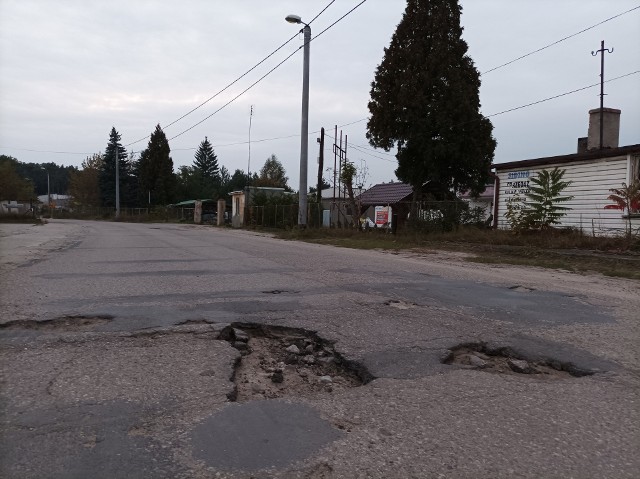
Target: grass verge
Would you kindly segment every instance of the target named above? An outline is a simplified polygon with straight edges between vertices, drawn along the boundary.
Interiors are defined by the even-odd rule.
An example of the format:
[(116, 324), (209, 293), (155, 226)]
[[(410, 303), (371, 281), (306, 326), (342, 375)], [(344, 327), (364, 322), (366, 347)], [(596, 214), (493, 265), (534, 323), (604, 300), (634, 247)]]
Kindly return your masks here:
[(362, 232), (352, 230), (324, 229), (277, 231), (275, 235), (283, 239), (304, 241), (350, 248), (427, 253), (439, 250), (469, 253), (468, 261), (489, 264), (509, 264), (567, 270), (578, 273), (599, 273), (609, 276), (640, 280), (640, 238), (627, 239), (619, 237), (591, 237), (572, 231), (555, 230), (516, 235), (509, 231), (499, 230), (482, 230), (474, 228), (462, 228), (455, 232), (432, 234), (405, 232), (392, 235), (378, 231)]

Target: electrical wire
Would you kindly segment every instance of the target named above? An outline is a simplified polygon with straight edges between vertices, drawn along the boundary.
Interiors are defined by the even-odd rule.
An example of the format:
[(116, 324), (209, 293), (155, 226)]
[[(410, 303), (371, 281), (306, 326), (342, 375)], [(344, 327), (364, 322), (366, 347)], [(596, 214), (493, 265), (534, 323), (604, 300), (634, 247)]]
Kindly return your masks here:
[[(488, 118), (497, 116), (529, 107), (592, 88), (600, 85), (600, 82), (566, 92), (523, 105), (484, 116), (483, 118)], [(8, 149), (18, 151), (22, 151), (57, 154), (84, 155), (90, 155), (96, 153), (59, 151), (28, 149), (0, 146), (1, 149)], [(252, 140), (252, 143), (257, 143), (299, 137), (299, 133), (290, 135), (256, 140)], [(607, 80), (603, 83), (608, 83), (632, 76), (640, 73), (640, 69)], [(352, 143), (348, 144), (358, 150), (365, 150), (361, 152), (390, 162), (390, 160), (368, 153), (363, 146)], [(214, 145), (214, 148), (243, 145), (249, 142), (242, 142)], [(175, 148), (171, 151), (190, 150), (194, 150), (197, 148), (185, 148), (179, 149)], [(368, 119), (363, 119), (340, 126), (346, 126)], [(309, 135), (319, 134), (319, 131), (309, 132)], [(334, 139), (330, 134), (326, 134), (327, 137)], [(140, 153), (135, 151), (132, 153)], [(380, 154), (382, 152), (375, 151)]]
[[(597, 83), (570, 91), (530, 103), (506, 110), (485, 116), (484, 118), (488, 118), (500, 115), (518, 110), (532, 106), (565, 96), (585, 90), (601, 85), (599, 81)], [(634, 75), (640, 73), (640, 69), (636, 71), (632, 72), (613, 78), (603, 81), (606, 83), (617, 80)]]
[(363, 0), (346, 13), (331, 24), (319, 33), (312, 38), (311, 41), (315, 40), (318, 38), (328, 30), (334, 26), (341, 21), (366, 2), (368, 0)]
[(606, 19), (582, 30), (535, 50), (502, 64), (481, 73), (481, 75), (485, 75), (523, 59), (534, 54), (542, 51), (581, 34), (605, 23), (634, 11), (640, 9), (640, 5), (637, 6), (626, 11)]
[[(209, 115), (198, 122), (169, 139), (170, 141), (186, 133), (210, 118), (235, 101), (262, 81), (287, 61), (301, 49), (305, 46), (301, 45), (298, 49), (294, 51), (261, 77), (240, 93)], [(311, 38), (310, 42), (315, 40), (349, 15), (368, 0), (362, 0), (362, 1), (327, 27), (317, 35)]]
[(310, 25), (320, 16), (334, 3), (335, 3), (335, 0), (333, 0), (325, 7), (310, 21), (307, 23)]
[[(239, 81), (257, 68), (297, 37), (298, 34), (296, 33), (273, 51), (252, 67), (233, 81), (201, 103), (183, 115), (163, 127), (163, 130), (170, 127), (199, 109), (217, 97)], [(332, 0), (329, 4), (314, 17), (309, 24), (310, 24), (326, 11), (336, 0)], [(149, 138), (150, 134), (129, 144), (123, 146), (127, 147), (145, 140)]]
[[(163, 129), (168, 128), (194, 112), (224, 92), (239, 81), (257, 68), (297, 37), (297, 33), (296, 33), (281, 45), (260, 61), (251, 68), (230, 83), (213, 95), (180, 117), (165, 126)], [(123, 147), (127, 147), (145, 140), (151, 136), (149, 135), (128, 144)]]

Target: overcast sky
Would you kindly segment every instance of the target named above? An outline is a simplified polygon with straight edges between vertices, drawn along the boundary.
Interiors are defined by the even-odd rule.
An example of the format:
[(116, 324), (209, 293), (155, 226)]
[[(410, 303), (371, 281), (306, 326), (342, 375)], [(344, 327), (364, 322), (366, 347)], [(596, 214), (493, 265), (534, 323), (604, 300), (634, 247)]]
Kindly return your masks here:
[[(286, 14), (296, 14), (310, 22), (331, 0), (0, 0), (0, 152), (26, 162), (49, 162), (79, 166), (86, 155), (104, 151), (112, 125), (116, 127), (129, 151), (145, 149), (148, 140), (130, 144), (150, 134), (158, 123), (164, 127), (225, 87), (295, 34), (300, 27), (284, 22)], [(406, 0), (369, 0), (311, 43), (310, 113), (309, 130), (315, 133), (323, 126), (331, 136), (337, 124), (349, 138), (349, 159), (369, 169), (367, 185), (396, 179), (394, 154), (370, 148), (364, 134), (367, 118), (370, 82), (405, 8)], [(247, 93), (190, 131), (169, 141), (175, 168), (192, 163), (196, 147), (208, 135), (220, 162), (231, 171), (248, 167), (250, 105), (254, 106), (251, 133), (251, 171), (258, 170), (272, 153), (283, 162), (295, 190), (299, 179), (302, 54), (302, 49)], [(640, 8), (520, 61), (482, 76), (481, 100), (483, 114), (489, 115), (600, 82), (600, 58), (591, 55), (603, 39), (615, 52), (606, 55), (605, 80), (640, 70)], [(639, 0), (462, 0), (464, 35), (476, 67), (483, 72), (640, 5)], [(599, 106), (598, 86), (538, 105), (491, 118), (498, 144), (495, 163), (575, 152), (578, 137), (587, 135), (588, 110)], [(605, 106), (622, 109), (620, 145), (640, 143), (640, 73), (606, 84)], [(261, 77), (303, 43), (300, 34), (271, 59), (194, 113), (164, 130), (170, 139), (214, 112)], [(311, 26), (315, 36), (361, 1), (336, 0)], [(318, 149), (314, 133), (309, 140), (309, 184), (315, 183)], [(325, 148), (326, 166), (333, 166), (332, 139), (328, 138)]]

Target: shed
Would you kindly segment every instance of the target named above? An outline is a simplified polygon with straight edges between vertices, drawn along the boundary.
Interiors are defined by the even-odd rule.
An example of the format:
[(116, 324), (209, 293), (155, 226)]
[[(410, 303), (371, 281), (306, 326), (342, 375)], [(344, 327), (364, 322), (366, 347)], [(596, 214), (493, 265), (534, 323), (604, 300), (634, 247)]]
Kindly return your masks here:
[[(496, 226), (500, 228), (509, 228), (505, 215), (508, 202), (517, 195), (522, 196), (528, 192), (531, 178), (535, 177), (542, 169), (552, 169), (556, 167), (565, 170), (564, 179), (572, 182), (562, 194), (574, 197), (562, 205), (571, 208), (561, 220), (560, 227), (570, 227), (596, 235), (609, 235), (624, 232), (626, 218), (621, 210), (604, 208), (613, 203), (606, 198), (611, 194), (610, 190), (640, 179), (640, 144), (618, 146), (620, 110), (604, 108), (603, 148), (600, 149), (599, 121), (600, 109), (590, 110), (589, 137), (578, 139), (578, 152), (571, 154), (523, 160), (492, 165), (496, 174), (494, 200), (494, 215), (497, 220)], [(634, 228), (640, 227), (640, 212), (637, 211), (630, 216)]]

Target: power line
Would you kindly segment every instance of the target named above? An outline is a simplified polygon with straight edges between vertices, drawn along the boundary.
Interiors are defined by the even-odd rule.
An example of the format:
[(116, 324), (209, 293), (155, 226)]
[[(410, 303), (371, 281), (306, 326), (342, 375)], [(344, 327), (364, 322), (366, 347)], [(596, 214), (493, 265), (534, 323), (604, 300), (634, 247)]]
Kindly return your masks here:
[(33, 152), (42, 153), (59, 154), (78, 155), (91, 155), (95, 153), (95, 152), (90, 153), (82, 152), (56, 151), (44, 150), (31, 149), (21, 148), (14, 148), (10, 147), (0, 146), (0, 148), (5, 149), (19, 151)]
[(341, 21), (366, 2), (368, 0), (363, 0), (346, 13), (331, 24), (323, 30), (313, 38), (310, 40), (312, 41), (318, 38), (328, 30), (334, 26)]
[[(600, 82), (589, 85), (540, 100), (492, 114), (483, 117), (488, 118), (505, 114), (549, 101), (555, 99), (592, 88), (600, 85)], [(18, 151), (23, 151), (56, 154), (83, 155), (91, 155), (95, 153), (62, 151), (42, 150), (19, 148), (15, 148), (4, 146), (0, 146), (1, 149), (6, 149)], [(257, 143), (299, 137), (299, 133), (290, 135), (254, 140), (251, 143)], [(616, 81), (634, 75), (639, 74), (640, 70), (637, 70), (606, 80), (605, 83)], [(234, 143), (214, 145), (215, 148), (247, 144), (247, 141)], [(357, 150), (364, 150), (367, 148), (353, 143), (348, 144)], [(171, 151), (178, 151), (195, 150), (196, 148), (175, 148)], [(394, 161), (385, 158), (379, 157), (365, 151), (361, 152), (386, 161)], [(350, 123), (342, 126), (346, 126), (360, 121), (367, 120), (365, 119)], [(318, 131), (308, 133), (311, 135), (319, 133)], [(327, 134), (328, 137), (334, 139), (331, 135)], [(135, 151), (132, 153), (140, 153)], [(375, 152), (381, 154), (381, 152)]]
[[(256, 64), (251, 68), (230, 83), (213, 95), (177, 119), (173, 121), (164, 127), (165, 129), (173, 125), (186, 117), (217, 97), (261, 65), (288, 44), (295, 38), (297, 37), (297, 33)], [(123, 147), (127, 147), (145, 140), (151, 136), (148, 135), (144, 137), (128, 144)]]
[(481, 75), (485, 75), (489, 73), (514, 63), (527, 57), (551, 47), (583, 33), (603, 24), (636, 10), (640, 9), (640, 5), (637, 6), (626, 11), (606, 19), (582, 30), (535, 50), (525, 54), (512, 60), (492, 68), (486, 71), (481, 73)]
[[(210, 97), (175, 120), (164, 126), (163, 129), (168, 128), (196, 111), (217, 97), (239, 81), (257, 68), (297, 37), (298, 34), (296, 33), (264, 58), (240, 76)], [(332, 0), (329, 4), (314, 17), (309, 23), (311, 23), (315, 20), (336, 1)], [(145, 140), (150, 137), (150, 134), (140, 139), (123, 146), (127, 147)]]
[[(210, 118), (232, 103), (262, 81), (287, 61), (295, 54), (305, 46), (303, 45), (294, 51), (256, 81), (244, 90), (208, 116), (169, 139), (172, 140), (186, 133)], [(311, 38), (310, 42), (315, 40), (349, 15), (368, 0), (362, 0), (362, 1), (327, 27), (317, 35)]]
[[(585, 90), (600, 85), (600, 82), (591, 85), (580, 88), (540, 100), (513, 108), (492, 114), (485, 116), (485, 118), (489, 118), (518, 110), (532, 106), (542, 103), (565, 96)], [(640, 69), (605, 81), (604, 83), (606, 83), (617, 80), (640, 73)]]
[(310, 21), (307, 23), (310, 25), (321, 15), (336, 1), (334, 0), (333, 0), (325, 7)]

